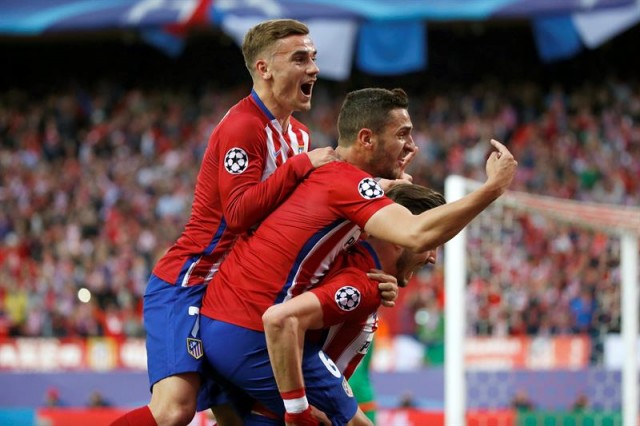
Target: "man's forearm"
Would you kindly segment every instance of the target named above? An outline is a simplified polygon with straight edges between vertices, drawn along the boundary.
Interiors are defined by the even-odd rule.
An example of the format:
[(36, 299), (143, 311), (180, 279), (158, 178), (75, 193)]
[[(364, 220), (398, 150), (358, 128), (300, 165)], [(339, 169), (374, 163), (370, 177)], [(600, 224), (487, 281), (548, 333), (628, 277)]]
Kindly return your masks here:
[(281, 320), (270, 321), (268, 318), (265, 322), (265, 330), (268, 352), (275, 378), (280, 392), (284, 392), (304, 388), (304, 382), (302, 370), (302, 343), (304, 335), (300, 330), (298, 325), (299, 323), (295, 317), (288, 317)]

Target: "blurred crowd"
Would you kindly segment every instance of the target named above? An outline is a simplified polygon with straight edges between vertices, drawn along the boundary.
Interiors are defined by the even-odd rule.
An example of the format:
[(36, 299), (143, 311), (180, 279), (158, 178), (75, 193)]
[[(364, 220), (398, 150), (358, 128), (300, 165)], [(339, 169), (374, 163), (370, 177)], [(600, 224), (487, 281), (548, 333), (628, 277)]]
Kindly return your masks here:
[[(195, 94), (185, 90), (157, 89), (123, 89), (110, 82), (90, 87), (72, 87), (38, 96), (19, 90), (0, 93), (0, 332), (0, 336), (144, 336), (141, 308), (146, 281), (155, 260), (171, 244), (187, 221), (197, 169), (212, 129), (230, 106), (249, 92), (247, 86), (203, 90)], [(445, 176), (459, 174), (482, 181), (490, 137), (506, 142), (520, 164), (512, 189), (563, 198), (628, 206), (640, 206), (640, 86), (612, 79), (569, 89), (558, 86), (544, 88), (533, 83), (503, 84), (488, 81), (469, 87), (410, 93), (415, 142), (421, 149), (410, 170), (415, 182), (443, 190)], [(579, 333), (597, 334), (620, 330), (619, 245), (613, 237), (520, 213), (500, 211), (505, 219), (481, 221), (470, 231), (469, 266), (474, 273), (467, 291), (468, 333), (483, 335), (509, 335)], [(442, 338), (443, 302), (442, 256), (439, 265), (418, 274), (403, 293), (393, 332), (410, 334), (427, 343)], [(314, 146), (335, 145), (337, 113), (344, 94), (319, 84), (315, 90), (312, 111), (297, 116), (311, 128)], [(82, 287), (90, 291), (91, 299), (83, 302), (77, 295)]]

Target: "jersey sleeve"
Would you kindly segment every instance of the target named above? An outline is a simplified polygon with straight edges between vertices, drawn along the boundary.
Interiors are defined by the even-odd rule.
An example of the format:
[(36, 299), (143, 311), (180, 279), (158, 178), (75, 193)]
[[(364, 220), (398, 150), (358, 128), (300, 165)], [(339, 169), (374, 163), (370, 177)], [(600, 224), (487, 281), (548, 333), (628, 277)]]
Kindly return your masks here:
[(366, 273), (357, 268), (350, 267), (341, 270), (332, 276), (323, 281), (321, 285), (311, 290), (318, 298), (322, 306), (324, 327), (328, 327), (348, 321), (360, 321), (365, 319), (378, 308), (381, 302), (381, 298), (378, 288), (378, 282), (368, 279)]
[(331, 200), (332, 206), (340, 216), (344, 217), (355, 223), (356, 223), (362, 230), (372, 215), (381, 209), (393, 203), (393, 201), (384, 195), (384, 192), (375, 179), (363, 171), (351, 166), (344, 167), (340, 174), (340, 179), (334, 179), (331, 189)]
[(237, 120), (227, 125), (220, 135), (220, 149), (219, 186), (224, 215), (228, 228), (235, 233), (244, 232), (263, 219), (277, 207), (313, 168), (307, 155), (295, 155), (278, 168), (266, 179), (262, 180), (265, 168), (265, 162), (268, 154), (265, 133), (258, 119), (251, 122)]

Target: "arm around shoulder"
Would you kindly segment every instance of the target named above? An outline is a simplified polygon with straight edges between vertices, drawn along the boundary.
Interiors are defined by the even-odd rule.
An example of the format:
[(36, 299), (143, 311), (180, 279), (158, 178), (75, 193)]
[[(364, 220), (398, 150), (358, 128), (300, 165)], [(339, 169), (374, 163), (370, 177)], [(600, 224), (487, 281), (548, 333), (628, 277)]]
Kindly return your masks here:
[(228, 228), (235, 233), (242, 233), (265, 218), (290, 194), (297, 185), (313, 168), (310, 159), (305, 155), (296, 155), (284, 164), (276, 169), (273, 174), (263, 181), (256, 181), (246, 180), (235, 186), (227, 190), (221, 190), (224, 209), (224, 213)]

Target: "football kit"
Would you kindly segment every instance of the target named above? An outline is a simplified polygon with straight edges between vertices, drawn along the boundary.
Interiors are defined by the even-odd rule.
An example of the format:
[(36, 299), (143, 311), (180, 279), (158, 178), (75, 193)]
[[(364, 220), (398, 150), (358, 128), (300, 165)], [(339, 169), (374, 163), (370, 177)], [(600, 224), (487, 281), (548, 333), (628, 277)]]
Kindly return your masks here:
[(236, 239), (236, 233), (245, 231), (270, 213), (313, 168), (308, 157), (295, 155), (307, 151), (309, 146), (309, 130), (292, 116), (287, 128), (283, 129), (253, 90), (251, 94), (230, 109), (214, 130), (209, 140), (197, 178), (191, 214), (183, 232), (175, 243), (157, 263), (149, 280), (144, 297), (144, 320), (147, 337), (148, 372), (151, 385), (168, 376), (190, 372), (203, 372), (203, 349), (199, 332), (199, 312), (204, 291)]
[(373, 337), (378, 325), (377, 310), (381, 302), (381, 297), (378, 288), (379, 282), (368, 279), (366, 272), (373, 268), (382, 269), (375, 251), (366, 241), (361, 241), (349, 252), (340, 257), (342, 262), (336, 261), (330, 272), (320, 286), (312, 289), (322, 304), (324, 325), (330, 327), (326, 332), (323, 350), (333, 361), (347, 379), (360, 408), (375, 423), (375, 406), (373, 389), (369, 380), (368, 370), (373, 348)]
[[(373, 248), (365, 241), (361, 241), (338, 258), (325, 278), (319, 286), (311, 290), (319, 299), (323, 312), (324, 333), (323, 350), (333, 361), (348, 380), (369, 349), (377, 326), (377, 310), (381, 302), (381, 297), (378, 288), (379, 282), (368, 278), (366, 273), (372, 269), (381, 269), (378, 257)], [(311, 340), (317, 332), (309, 331)]]
[[(287, 200), (275, 209), (254, 232), (239, 237), (231, 251), (207, 288), (202, 307), (201, 330), (205, 355), (215, 370), (279, 416), (284, 415), (284, 406), (279, 394), (269, 361), (261, 315), (272, 305), (283, 302), (317, 285), (339, 253), (356, 243), (362, 229), (373, 214), (393, 203), (370, 175), (345, 162), (333, 162), (313, 171), (296, 187)], [(311, 404), (328, 414), (335, 424), (344, 424), (352, 418), (357, 408), (357, 404), (344, 377), (319, 345), (311, 343), (304, 349), (303, 360), (307, 396)]]
[[(353, 248), (339, 254), (327, 274), (317, 286), (310, 290), (322, 303), (324, 330), (308, 330), (302, 365), (307, 394), (311, 403), (315, 405), (315, 395), (323, 395), (323, 404), (329, 404), (330, 408), (321, 404), (321, 409), (333, 417), (349, 421), (349, 415), (335, 413), (345, 409), (355, 410), (353, 396), (359, 404), (361, 395), (351, 392), (344, 379), (349, 380), (357, 366), (365, 359), (371, 346), (373, 334), (377, 327), (376, 311), (381, 301), (377, 281), (369, 279), (366, 274), (369, 270), (381, 268), (377, 255), (371, 246), (365, 241), (360, 241)], [(218, 332), (224, 332), (228, 342), (241, 340), (246, 352), (245, 360), (237, 363), (238, 358), (230, 347), (236, 344), (226, 344), (223, 353), (215, 352), (220, 364), (237, 366), (238, 371), (251, 371), (250, 384), (254, 390), (263, 393), (261, 409), (244, 417), (244, 424), (250, 426), (273, 426), (282, 424), (277, 415), (265, 407), (265, 399), (270, 399), (275, 406), (282, 403), (277, 389), (270, 388), (273, 384), (271, 365), (264, 348), (261, 333), (220, 322), (216, 326)], [(223, 356), (230, 359), (220, 361)], [(203, 318), (204, 325), (209, 320)], [(342, 424), (336, 419), (334, 424)], [(238, 400), (232, 397), (231, 401)]]

